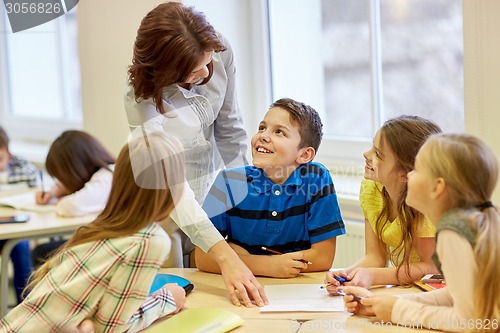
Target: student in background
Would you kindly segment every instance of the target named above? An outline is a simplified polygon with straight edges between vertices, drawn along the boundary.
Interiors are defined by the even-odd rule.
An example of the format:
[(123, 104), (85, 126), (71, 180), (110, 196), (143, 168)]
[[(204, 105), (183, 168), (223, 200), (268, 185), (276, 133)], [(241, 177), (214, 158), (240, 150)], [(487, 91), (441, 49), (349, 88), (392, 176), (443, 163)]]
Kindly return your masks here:
[(446, 287), (435, 291), (398, 297), (373, 295), (368, 291), (358, 287), (340, 287), (346, 292), (369, 297), (359, 302), (354, 301), (352, 295), (344, 297), (348, 311), (365, 315), (374, 315), (385, 322), (404, 323), (419, 323), (422, 327), (446, 331), (499, 332), (500, 306), (500, 236), (500, 213), (490, 200), (498, 179), (499, 167), (494, 153), (478, 138), (465, 134), (443, 134), (431, 137), (421, 148), (416, 158), (415, 169), (408, 174), (408, 192), (406, 203), (428, 216), (436, 226), (436, 253), (432, 258), (446, 280)]
[(37, 270), (28, 288), (33, 288), (21, 304), (9, 312), (0, 322), (0, 332), (58, 332), (68, 327), (75, 327), (87, 318), (91, 320), (97, 332), (136, 332), (144, 329), (160, 317), (179, 311), (185, 303), (185, 293), (183, 288), (173, 284), (168, 284), (148, 297), (148, 293), (154, 278), (170, 250), (169, 237), (156, 222), (167, 217), (182, 194), (182, 187), (174, 186), (184, 181), (184, 160), (180, 143), (162, 132), (148, 133), (147, 140), (141, 135), (131, 139), (118, 156), (109, 199), (104, 209), (94, 221), (79, 228), (58, 253), (52, 257)]
[[(47, 155), (45, 167), (50, 176), (56, 180), (56, 184), (47, 192), (36, 192), (36, 203), (41, 204), (56, 204), (56, 211), (58, 215), (68, 217), (85, 215), (102, 211), (107, 201), (110, 191), (115, 159), (96, 138), (85, 132), (76, 130), (70, 130), (62, 133), (52, 144)], [(46, 259), (50, 253), (64, 243), (64, 239), (36, 246), (32, 254), (34, 264), (38, 265)]]
[[(12, 184), (25, 182), (29, 187), (37, 185), (37, 168), (32, 164), (26, 160), (11, 154), (9, 150), (9, 137), (4, 129), (0, 126), (0, 183), (8, 184)], [(14, 246), (10, 255), (13, 264), (14, 276), (14, 286), (18, 303), (22, 302), (22, 292), (32, 271), (32, 264), (30, 252), (30, 246), (29, 241), (23, 241)], [(0, 251), (6, 242), (6, 240), (0, 240)]]
[(200, 205), (203, 201), (218, 171), (223, 168), (246, 165), (246, 144), (247, 138), (236, 96), (235, 77), (236, 73), (232, 50), (227, 40), (210, 25), (203, 13), (177, 2), (160, 3), (142, 19), (135, 39), (132, 62), (128, 71), (129, 88), (124, 99), (129, 127), (133, 129), (156, 122), (159, 129), (177, 137), (185, 147), (186, 161), (186, 177), (189, 183), (186, 187), (184, 200), (162, 225), (171, 237), (172, 252), (164, 267), (183, 267), (183, 255), (191, 252), (195, 243), (217, 261), (221, 268), (231, 301), (236, 305), (242, 304), (236, 295), (236, 290), (246, 306), (253, 306), (248, 295), (260, 306), (265, 304), (265, 294), (262, 287), (236, 254), (222, 238), (213, 226)]
[[(341, 285), (335, 278), (342, 277), (348, 280), (344, 285), (357, 285), (367, 288), (379, 284), (398, 284), (407, 285), (427, 274), (437, 272), (431, 259), (434, 249), (434, 228), (430, 220), (415, 209), (408, 206), (405, 202), (407, 190), (407, 173), (412, 170), (418, 150), (430, 135), (441, 132), (439, 126), (428, 120), (415, 116), (401, 116), (386, 121), (376, 134), (372, 148), (363, 155), (366, 161), (364, 179), (361, 185), (360, 202), (365, 218), (365, 256), (346, 269), (328, 272), (325, 281), (331, 294), (336, 295), (336, 286)], [(389, 260), (396, 267), (386, 267)]]
[[(316, 111), (309, 106), (285, 97), (274, 102), (259, 125), (258, 131), (251, 140), (253, 162), (253, 166), (225, 169), (218, 175), (203, 205), (213, 224), (255, 275), (285, 278), (294, 277), (302, 272), (325, 271), (331, 267), (334, 259), (336, 247), (336, 236), (346, 234), (333, 183), (329, 171), (320, 163), (312, 162), (319, 147), (322, 136), (322, 122)], [(195, 256), (197, 266), (200, 270), (220, 274), (220, 269), (214, 260), (197, 247)], [(284, 253), (280, 255), (272, 255), (261, 247)]]
[(38, 175), (36, 166), (24, 159), (12, 154), (9, 150), (9, 138), (5, 130), (0, 125), (0, 184), (7, 184), (26, 183), (29, 187), (33, 187), (37, 185), (37, 175)]

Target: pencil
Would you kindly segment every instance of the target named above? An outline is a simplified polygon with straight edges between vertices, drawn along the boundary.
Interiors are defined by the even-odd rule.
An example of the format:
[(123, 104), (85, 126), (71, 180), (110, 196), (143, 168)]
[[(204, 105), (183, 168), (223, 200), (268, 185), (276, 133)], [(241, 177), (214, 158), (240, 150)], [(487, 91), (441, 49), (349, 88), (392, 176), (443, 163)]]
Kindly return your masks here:
[[(262, 246), (261, 249), (265, 251), (267, 251), (274, 254), (282, 255), (283, 253), (266, 247)], [(307, 263), (309, 265), (313, 264), (309, 261), (304, 259), (299, 259), (301, 260), (297, 260), (303, 262), (303, 263)]]

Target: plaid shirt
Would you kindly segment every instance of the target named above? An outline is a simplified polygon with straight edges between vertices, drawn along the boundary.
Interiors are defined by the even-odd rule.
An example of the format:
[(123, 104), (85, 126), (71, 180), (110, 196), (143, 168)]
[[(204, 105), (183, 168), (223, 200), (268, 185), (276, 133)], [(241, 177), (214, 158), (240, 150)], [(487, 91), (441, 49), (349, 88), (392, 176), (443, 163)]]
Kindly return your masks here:
[(148, 297), (148, 293), (158, 269), (169, 254), (170, 244), (168, 236), (158, 224), (154, 223), (130, 236), (90, 242), (76, 246), (63, 253), (51, 266), (49, 272), (20, 305), (9, 312), (0, 322), (0, 332), (60, 332), (66, 327), (75, 327), (87, 317), (93, 321), (96, 332), (134, 332), (144, 329), (156, 320), (175, 310), (175, 302), (171, 293), (166, 289), (161, 289)]
[(24, 159), (20, 158), (16, 156), (12, 156), (8, 163), (8, 168), (9, 172), (7, 182), (9, 184), (13, 184), (22, 182), (26, 182), (30, 187), (36, 186), (37, 182), (37, 170), (36, 166)]

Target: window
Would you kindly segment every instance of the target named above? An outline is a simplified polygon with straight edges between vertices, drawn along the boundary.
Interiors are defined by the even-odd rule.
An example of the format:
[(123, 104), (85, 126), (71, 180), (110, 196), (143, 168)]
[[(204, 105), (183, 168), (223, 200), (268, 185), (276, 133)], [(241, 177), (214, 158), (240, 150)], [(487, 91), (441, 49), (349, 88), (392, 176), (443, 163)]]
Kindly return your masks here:
[(352, 0), (267, 0), (268, 5), (272, 87), (273, 100), (286, 96), (306, 102), (316, 108), (321, 115), (324, 123), (325, 138), (317, 156), (338, 162), (348, 163), (352, 166), (350, 171), (361, 171), (362, 152), (369, 147), (376, 130), (388, 119), (398, 115), (407, 114), (417, 115), (434, 120), (446, 131), (464, 131), (462, 16), (461, 2), (454, 0)]
[(34, 143), (49, 143), (65, 129), (74, 128), (81, 128), (82, 117), (81, 102), (79, 61), (77, 43), (77, 27), (75, 10), (42, 25), (20, 32), (12, 33), (4, 8), (1, 5), (0, 18), (0, 104), (0, 123), (5, 127), (13, 141), (18, 140)]

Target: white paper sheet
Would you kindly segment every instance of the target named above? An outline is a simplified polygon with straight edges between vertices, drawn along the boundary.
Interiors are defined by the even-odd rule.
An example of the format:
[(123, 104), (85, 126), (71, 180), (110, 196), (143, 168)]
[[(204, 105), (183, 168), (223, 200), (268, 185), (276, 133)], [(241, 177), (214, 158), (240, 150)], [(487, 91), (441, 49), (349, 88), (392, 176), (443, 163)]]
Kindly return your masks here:
[(55, 212), (55, 205), (50, 204), (48, 205), (40, 205), (36, 204), (35, 195), (36, 194), (32, 191), (23, 193), (2, 197), (0, 197), (0, 206), (6, 206), (21, 210), (36, 212)]
[(269, 305), (260, 308), (260, 312), (334, 312), (340, 312), (344, 311), (344, 304), (342, 296), (333, 296), (329, 295), (326, 289), (321, 289), (322, 284), (284, 284), (282, 285), (266, 285), (264, 288), (269, 301)]

